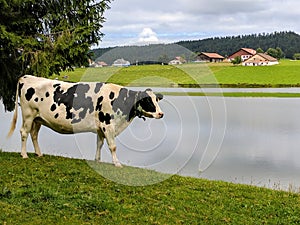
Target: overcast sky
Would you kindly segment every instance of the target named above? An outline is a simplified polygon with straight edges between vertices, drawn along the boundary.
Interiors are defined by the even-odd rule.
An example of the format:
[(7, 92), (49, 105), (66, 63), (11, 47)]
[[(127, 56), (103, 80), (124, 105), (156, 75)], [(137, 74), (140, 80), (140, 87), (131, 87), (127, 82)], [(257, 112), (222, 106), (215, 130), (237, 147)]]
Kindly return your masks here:
[(102, 42), (98, 47), (106, 47), (154, 43), (168, 43), (183, 40), (196, 40), (210, 37), (258, 33), (280, 31), (293, 31), (300, 33), (300, 0), (188, 0), (115, 0), (111, 3), (111, 7), (104, 15), (107, 20), (104, 24), (102, 31), (105, 35)]

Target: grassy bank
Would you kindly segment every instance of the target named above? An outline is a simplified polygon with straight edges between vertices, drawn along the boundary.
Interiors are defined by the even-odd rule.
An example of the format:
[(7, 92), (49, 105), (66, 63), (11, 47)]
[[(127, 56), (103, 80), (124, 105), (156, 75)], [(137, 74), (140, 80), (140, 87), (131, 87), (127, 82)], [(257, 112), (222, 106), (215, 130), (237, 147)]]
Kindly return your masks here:
[(277, 98), (300, 98), (300, 93), (289, 93), (273, 92), (267, 93), (269, 92), (162, 92), (162, 94), (172, 96), (203, 96), (222, 97), (263, 97), (270, 98), (268, 97)]
[[(230, 63), (210, 63), (206, 64), (202, 63), (196, 64), (187, 64), (175, 66), (161, 65), (133, 66), (125, 68), (105, 67), (107, 68), (83, 68), (75, 69), (75, 71), (62, 73), (60, 77), (62, 80), (64, 76), (67, 76), (66, 80), (74, 82), (81, 81), (92, 81), (109, 82), (131, 86), (153, 86), (168, 87), (172, 86), (193, 87), (217, 87), (215, 86), (225, 87), (300, 87), (300, 61), (281, 60), (279, 65), (271, 66), (252, 67), (234, 66)], [(51, 77), (55, 78), (56, 76)]]
[[(30, 155), (30, 159), (24, 160), (18, 154), (0, 152), (0, 224), (7, 224), (299, 224), (300, 196), (296, 194), (236, 184), (175, 176), (153, 185), (136, 187), (122, 185), (104, 178), (87, 165), (86, 161), (50, 156), (39, 158)], [(121, 169), (105, 164), (100, 164), (98, 169), (109, 171), (116, 177), (120, 176), (135, 180), (137, 176), (144, 179), (159, 177), (159, 180), (164, 175), (150, 171), (126, 167)]]

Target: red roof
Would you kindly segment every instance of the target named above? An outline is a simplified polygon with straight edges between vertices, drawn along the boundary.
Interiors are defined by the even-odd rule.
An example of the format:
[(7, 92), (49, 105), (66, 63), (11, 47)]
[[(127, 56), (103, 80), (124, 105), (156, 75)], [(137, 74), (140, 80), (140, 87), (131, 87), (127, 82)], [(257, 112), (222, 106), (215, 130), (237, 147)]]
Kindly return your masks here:
[(245, 55), (245, 52), (248, 56), (248, 54), (252, 56), (256, 54), (256, 50), (254, 50), (250, 48), (242, 48), (232, 54), (227, 58), (231, 59), (237, 57), (235, 56), (240, 56)]
[(225, 58), (217, 53), (211, 53), (203, 52), (200, 54), (202, 54), (210, 58), (219, 59), (223, 59)]
[(243, 50), (251, 54), (251, 55), (255, 55), (256, 54), (256, 50), (254, 50), (250, 48), (240, 48)]

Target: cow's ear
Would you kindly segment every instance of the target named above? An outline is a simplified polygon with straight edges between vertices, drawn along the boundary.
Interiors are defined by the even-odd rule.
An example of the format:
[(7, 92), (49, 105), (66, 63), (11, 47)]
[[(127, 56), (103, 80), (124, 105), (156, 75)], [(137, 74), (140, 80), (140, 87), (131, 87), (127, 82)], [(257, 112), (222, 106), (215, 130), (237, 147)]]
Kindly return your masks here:
[(142, 100), (147, 97), (148, 97), (148, 95), (146, 91), (141, 91), (143, 92), (138, 92), (138, 96), (137, 99), (138, 101)]
[(163, 95), (159, 93), (157, 93), (156, 96), (158, 100), (159, 101), (163, 99)]

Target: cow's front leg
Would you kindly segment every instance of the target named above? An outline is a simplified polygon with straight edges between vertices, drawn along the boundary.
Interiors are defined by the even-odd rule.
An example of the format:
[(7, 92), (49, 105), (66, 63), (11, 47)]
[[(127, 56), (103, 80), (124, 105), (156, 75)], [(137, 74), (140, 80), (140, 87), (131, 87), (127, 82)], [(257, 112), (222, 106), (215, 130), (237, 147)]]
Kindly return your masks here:
[(102, 161), (101, 160), (101, 149), (103, 145), (104, 141), (104, 139), (103, 135), (99, 132), (97, 134), (97, 147), (95, 160), (98, 162)]
[(122, 166), (118, 159), (116, 155), (116, 148), (114, 132), (113, 130), (107, 129), (106, 134), (105, 133), (109, 149), (110, 149), (112, 156), (112, 160), (115, 166), (118, 167), (122, 167)]

